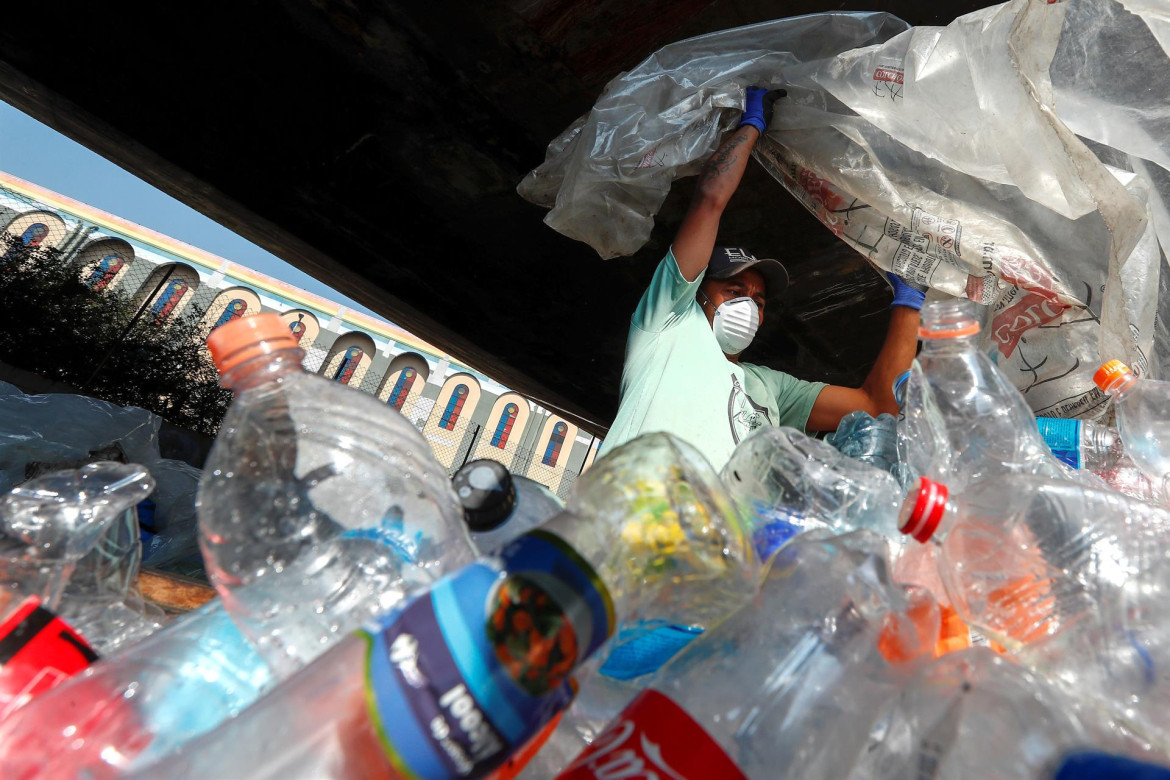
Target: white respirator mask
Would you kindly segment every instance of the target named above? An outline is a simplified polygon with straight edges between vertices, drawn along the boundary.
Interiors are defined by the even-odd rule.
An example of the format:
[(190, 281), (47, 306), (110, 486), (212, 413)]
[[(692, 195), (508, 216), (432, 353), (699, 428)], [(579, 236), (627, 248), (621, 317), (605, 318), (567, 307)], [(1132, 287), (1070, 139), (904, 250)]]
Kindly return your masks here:
[[(737, 355), (746, 349), (752, 342), (759, 326), (759, 310), (754, 300), (746, 296), (728, 300), (716, 307), (712, 325), (716, 341), (723, 352), (728, 355)], [(700, 292), (710, 305), (715, 306), (708, 296), (700, 290)]]

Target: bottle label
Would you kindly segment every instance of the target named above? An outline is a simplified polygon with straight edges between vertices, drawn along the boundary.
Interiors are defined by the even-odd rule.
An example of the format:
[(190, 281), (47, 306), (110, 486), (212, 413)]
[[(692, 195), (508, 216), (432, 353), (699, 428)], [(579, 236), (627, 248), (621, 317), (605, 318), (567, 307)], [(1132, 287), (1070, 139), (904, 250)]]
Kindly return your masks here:
[(608, 592), (588, 563), (560, 538), (540, 530), (523, 535), (500, 551), (500, 561), (479, 561), (451, 574), (386, 622), (363, 631), (368, 643), (366, 675), (367, 701), (389, 759), (404, 777), (480, 777), (504, 761), (573, 699), (569, 674), (610, 636), (614, 623), (613, 607)]
[(605, 780), (609, 778), (717, 778), (724, 780), (746, 780), (745, 776), (720, 747), (694, 719), (668, 697), (654, 690), (645, 690), (631, 702), (619, 717), (568, 767), (558, 776), (559, 780)]
[(656, 671), (688, 645), (694, 639), (703, 633), (704, 628), (692, 626), (682, 626), (659, 621), (641, 621), (629, 627), (622, 629), (612, 643), (613, 649), (599, 671), (603, 675), (617, 680), (628, 681)]
[(1073, 468), (1081, 469), (1080, 446), (1082, 425), (1081, 420), (1044, 417), (1036, 417), (1038, 429), (1055, 457)]
[(52, 688), (96, 661), (98, 656), (81, 636), (64, 621), (49, 610), (41, 606), (39, 598), (30, 596), (0, 627), (0, 719), (32, 698)]

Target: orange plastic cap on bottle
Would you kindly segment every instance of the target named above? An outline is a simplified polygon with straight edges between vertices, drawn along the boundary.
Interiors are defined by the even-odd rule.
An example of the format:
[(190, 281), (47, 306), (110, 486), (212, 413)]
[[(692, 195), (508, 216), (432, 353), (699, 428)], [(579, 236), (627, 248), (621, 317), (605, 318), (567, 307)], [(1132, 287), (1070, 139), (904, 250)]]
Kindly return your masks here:
[(1119, 380), (1132, 373), (1129, 367), (1119, 360), (1110, 360), (1101, 366), (1094, 375), (1093, 380), (1097, 387), (1103, 391), (1107, 391), (1112, 386)]
[(276, 313), (262, 313), (239, 318), (215, 328), (207, 337), (207, 345), (217, 368), (222, 375), (244, 362), (256, 357), (282, 350), (299, 348), (297, 342), (287, 324)]

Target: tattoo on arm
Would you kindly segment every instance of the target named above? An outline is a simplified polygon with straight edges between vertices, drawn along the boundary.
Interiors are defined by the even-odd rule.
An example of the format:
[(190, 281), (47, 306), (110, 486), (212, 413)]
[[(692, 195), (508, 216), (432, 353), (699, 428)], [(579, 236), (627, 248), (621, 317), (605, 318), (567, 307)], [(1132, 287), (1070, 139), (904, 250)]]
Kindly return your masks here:
[(749, 139), (747, 134), (737, 134), (720, 147), (704, 167), (700, 179), (700, 183), (711, 182), (727, 172), (739, 158), (737, 149)]

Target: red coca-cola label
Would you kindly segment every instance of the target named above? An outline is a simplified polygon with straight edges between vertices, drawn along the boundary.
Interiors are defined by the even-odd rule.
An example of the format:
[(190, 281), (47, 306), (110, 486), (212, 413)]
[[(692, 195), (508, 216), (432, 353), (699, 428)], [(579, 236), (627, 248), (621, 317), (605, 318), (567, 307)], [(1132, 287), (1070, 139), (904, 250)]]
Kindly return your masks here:
[(63, 620), (41, 605), (38, 598), (30, 596), (0, 627), (0, 719), (32, 698), (52, 688), (96, 661), (98, 657), (81, 636)]
[(1023, 336), (1028, 330), (1045, 325), (1060, 318), (1069, 307), (1053, 298), (1034, 293), (1027, 293), (1016, 303), (998, 314), (993, 319), (991, 333), (999, 351), (1006, 357), (1010, 357)]
[(746, 780), (745, 776), (701, 726), (667, 696), (648, 689), (632, 701), (618, 718), (559, 776), (560, 780), (608, 780), (612, 778), (651, 780), (705, 780), (710, 777), (725, 780)]

